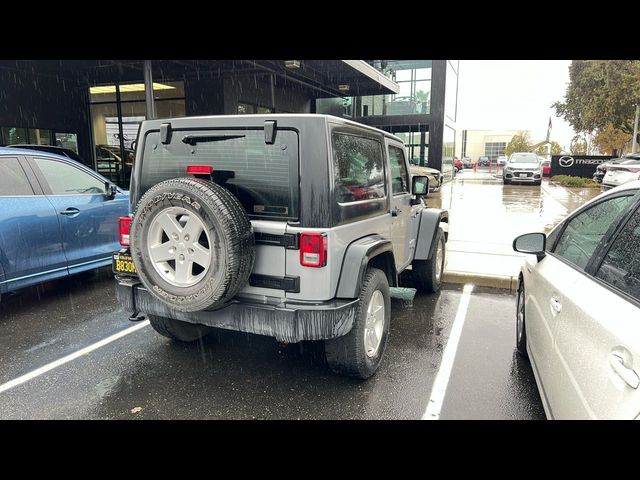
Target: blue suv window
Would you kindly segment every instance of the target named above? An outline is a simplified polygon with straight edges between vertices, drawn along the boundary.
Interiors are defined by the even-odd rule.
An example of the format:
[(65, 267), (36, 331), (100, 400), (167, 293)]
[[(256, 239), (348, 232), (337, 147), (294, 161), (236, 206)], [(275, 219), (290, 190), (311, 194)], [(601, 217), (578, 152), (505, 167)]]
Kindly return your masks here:
[(33, 195), (34, 193), (24, 171), (19, 163), (17, 158), (0, 158), (0, 196), (16, 196)]
[(45, 178), (51, 190), (53, 195), (99, 194), (103, 194), (106, 190), (103, 182), (75, 167), (66, 163), (42, 158), (35, 158), (35, 162)]

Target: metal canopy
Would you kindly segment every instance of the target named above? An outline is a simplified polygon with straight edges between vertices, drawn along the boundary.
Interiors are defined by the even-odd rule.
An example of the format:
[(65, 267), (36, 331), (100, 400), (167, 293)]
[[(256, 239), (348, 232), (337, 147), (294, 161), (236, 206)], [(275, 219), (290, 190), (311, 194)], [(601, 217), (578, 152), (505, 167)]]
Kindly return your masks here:
[[(173, 80), (219, 78), (253, 78), (257, 80), (273, 77), (277, 87), (288, 88), (303, 92), (313, 98), (387, 94), (399, 93), (399, 86), (363, 60), (300, 60), (298, 68), (288, 68), (283, 60), (152, 60), (152, 72), (154, 80)], [(91, 86), (95, 85), (141, 81), (144, 76), (144, 60), (1, 60), (0, 69), (63, 79), (82, 85)]]

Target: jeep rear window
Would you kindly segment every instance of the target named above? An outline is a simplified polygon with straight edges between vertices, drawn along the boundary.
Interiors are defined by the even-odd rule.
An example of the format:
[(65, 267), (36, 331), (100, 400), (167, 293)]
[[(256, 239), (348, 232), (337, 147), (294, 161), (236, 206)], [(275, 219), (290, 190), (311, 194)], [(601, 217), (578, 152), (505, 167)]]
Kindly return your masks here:
[[(263, 130), (236, 129), (232, 130), (173, 130), (170, 144), (165, 145), (160, 142), (160, 134), (156, 131), (149, 132), (145, 138), (141, 180), (141, 194), (159, 182), (170, 178), (186, 177), (186, 165), (211, 165), (213, 169), (213, 180), (231, 191), (239, 200), (250, 216), (296, 219), (298, 214), (299, 183), (298, 178), (298, 135), (294, 131), (278, 129), (275, 144), (266, 144)], [(186, 135), (205, 139), (191, 145), (181, 141)], [(206, 135), (216, 137), (218, 140), (207, 140)]]

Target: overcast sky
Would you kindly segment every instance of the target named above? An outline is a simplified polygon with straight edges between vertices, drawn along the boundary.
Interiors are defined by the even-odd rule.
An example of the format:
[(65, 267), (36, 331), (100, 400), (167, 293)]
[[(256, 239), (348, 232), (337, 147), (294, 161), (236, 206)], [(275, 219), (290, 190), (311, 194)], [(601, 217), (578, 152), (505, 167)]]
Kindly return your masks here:
[(458, 129), (481, 130), (531, 130), (532, 140), (536, 143), (545, 139), (550, 115), (552, 122), (551, 140), (556, 140), (565, 150), (569, 149), (570, 142), (574, 134), (572, 127), (560, 118), (556, 117), (551, 106), (554, 101), (563, 101), (569, 79), (568, 67), (572, 61), (553, 60), (547, 61), (532, 60), (518, 61), (461, 60), (459, 70), (458, 114), (457, 123)]

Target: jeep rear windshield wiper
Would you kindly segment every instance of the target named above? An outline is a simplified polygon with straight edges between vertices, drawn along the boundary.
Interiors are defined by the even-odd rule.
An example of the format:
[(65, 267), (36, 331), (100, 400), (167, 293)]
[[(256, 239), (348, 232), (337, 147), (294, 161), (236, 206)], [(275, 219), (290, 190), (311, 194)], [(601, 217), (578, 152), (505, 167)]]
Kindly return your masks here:
[(234, 135), (225, 134), (221, 135), (187, 135), (182, 138), (182, 142), (191, 145), (195, 145), (201, 142), (210, 142), (223, 141), (232, 139), (243, 138), (246, 136), (244, 135)]

